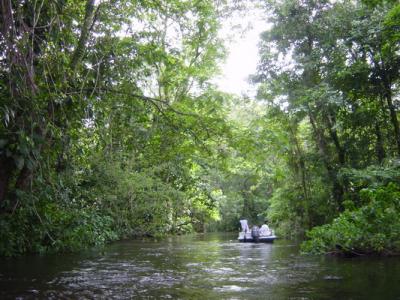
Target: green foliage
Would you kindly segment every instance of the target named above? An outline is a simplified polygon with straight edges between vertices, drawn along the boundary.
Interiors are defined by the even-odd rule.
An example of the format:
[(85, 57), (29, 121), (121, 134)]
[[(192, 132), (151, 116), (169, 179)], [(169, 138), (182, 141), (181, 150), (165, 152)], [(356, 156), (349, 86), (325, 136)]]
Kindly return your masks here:
[(400, 222), (398, 216), (400, 212), (400, 190), (399, 185), (391, 183), (385, 186), (374, 187), (363, 189), (360, 193), (362, 200), (365, 204), (357, 208), (347, 209), (331, 223), (314, 228), (307, 233), (309, 240), (303, 243), (302, 250), (307, 253), (341, 253), (353, 255), (370, 254), (395, 254), (400, 252)]
[[(224, 48), (217, 33), (223, 13), (214, 1), (100, 1), (49, 1), (42, 3), (9, 1), (10, 7), (2, 5), (0, 65), (0, 215), (1, 219), (0, 256), (27, 252), (74, 251), (83, 247), (102, 244), (118, 238), (147, 235), (156, 236), (202, 229), (209, 220), (217, 218), (216, 206), (212, 199), (213, 186), (205, 184), (205, 170), (216, 169), (223, 159), (214, 149), (229, 133), (230, 128), (225, 121), (226, 113), (223, 107), (225, 96), (213, 88), (210, 80), (217, 70), (219, 61), (224, 55)], [(197, 166), (201, 171), (193, 171)]]
[(376, 231), (366, 223), (378, 221), (385, 225), (399, 208), (384, 199), (397, 197), (396, 187), (399, 182), (397, 158), (400, 154), (400, 131), (397, 102), (399, 95), (399, 5), (393, 0), (337, 1), (263, 1), (272, 27), (261, 35), (260, 62), (253, 80), (259, 84), (257, 99), (233, 97), (216, 90), (211, 80), (226, 52), (218, 33), (225, 16), (247, 5), (247, 1), (187, 1), (171, 0), (149, 1), (61, 1), (42, 1), (40, 6), (34, 1), (9, 1), (1, 7), (0, 72), (0, 256), (29, 252), (72, 251), (124, 237), (215, 230), (237, 230), (239, 217), (247, 217), (251, 223), (261, 223), (266, 217), (281, 236), (301, 235), (310, 228), (311, 241), (305, 247), (310, 251), (327, 251), (337, 245), (346, 251), (382, 252), (396, 250), (397, 222), (387, 231)]
[[(261, 123), (262, 129), (273, 132), (264, 136), (270, 143), (268, 153), (273, 152), (269, 183), (271, 194), (266, 214), (280, 235), (302, 234), (313, 227), (329, 223), (334, 219), (341, 224), (317, 228), (310, 233), (316, 236), (322, 232), (335, 237), (339, 227), (348, 228), (342, 235), (345, 241), (353, 234), (356, 239), (360, 234), (360, 225), (351, 222), (348, 211), (356, 211), (368, 204), (369, 198), (362, 195), (364, 189), (377, 189), (399, 182), (397, 165), (390, 162), (397, 160), (400, 154), (400, 133), (397, 108), (393, 101), (398, 95), (399, 72), (398, 29), (398, 1), (266, 1), (265, 7), (272, 25), (261, 37), (260, 50), (261, 58), (257, 73), (252, 79), (259, 84), (258, 98), (267, 103), (266, 116), (269, 120)], [(306, 249), (318, 248), (317, 237)], [(341, 242), (339, 247), (347, 247), (346, 242)]]
[(1, 255), (9, 256), (29, 252), (36, 252), (40, 253), (64, 251), (74, 251), (81, 250), (88, 247), (102, 245), (107, 242), (117, 239), (118, 235), (112, 227), (113, 222), (112, 218), (93, 208), (88, 208), (66, 207), (44, 198), (49, 195), (42, 194), (40, 198), (31, 199), (29, 195), (22, 196), (21, 198), (29, 202), (12, 214), (3, 216), (0, 221), (0, 251)]
[(242, 217), (241, 213), (243, 210), (244, 201), (240, 194), (233, 192), (226, 191), (226, 193), (223, 198), (220, 199), (218, 203), (219, 218), (213, 222), (207, 223), (208, 231), (215, 231), (228, 232), (235, 231), (239, 228), (239, 224), (238, 220)]
[(123, 167), (119, 161), (103, 161), (99, 160), (93, 168), (90, 175), (91, 183), (85, 183), (90, 186), (88, 189), (90, 197), (87, 201), (92, 201), (92, 205), (96, 207), (101, 211), (108, 214), (113, 221), (113, 227), (120, 237), (150, 235), (154, 236), (162, 235), (171, 231), (181, 214), (187, 208), (186, 195), (173, 186), (164, 182), (160, 177), (160, 173), (167, 170), (170, 166), (166, 164), (140, 171), (135, 170), (136, 164), (128, 161)]
[(326, 188), (326, 182), (317, 177), (315, 177), (307, 198), (305, 198), (300, 185), (294, 180), (288, 181), (286, 176), (286, 182), (278, 184), (281, 186), (275, 189), (272, 195), (268, 200), (269, 207), (265, 214), (267, 218), (278, 235), (291, 238), (304, 236), (306, 230), (314, 226), (324, 224), (330, 221), (336, 215), (336, 208), (333, 201), (327, 201), (330, 197), (329, 192)]
[(358, 191), (363, 188), (371, 187), (375, 187), (385, 185), (392, 183), (400, 184), (400, 161), (396, 159), (392, 161), (388, 161), (383, 165), (373, 165), (369, 166), (365, 169), (360, 170), (348, 168), (343, 168), (341, 171), (341, 180), (348, 182), (352, 189)]

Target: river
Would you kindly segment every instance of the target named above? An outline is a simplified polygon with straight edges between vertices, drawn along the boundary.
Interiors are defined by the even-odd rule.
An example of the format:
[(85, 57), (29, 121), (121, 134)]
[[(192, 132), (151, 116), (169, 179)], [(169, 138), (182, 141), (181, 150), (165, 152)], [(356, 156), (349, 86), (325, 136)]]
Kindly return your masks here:
[(68, 254), (37, 256), (27, 256), (14, 259), (0, 259), (0, 299), (205, 299), (400, 299), (400, 258), (356, 258), (348, 259), (320, 256), (302, 256), (296, 243), (279, 239), (273, 244), (244, 244), (236, 242), (234, 234), (206, 234), (165, 238), (159, 241), (149, 240), (130, 240), (113, 243), (100, 250), (95, 250), (74, 254)]

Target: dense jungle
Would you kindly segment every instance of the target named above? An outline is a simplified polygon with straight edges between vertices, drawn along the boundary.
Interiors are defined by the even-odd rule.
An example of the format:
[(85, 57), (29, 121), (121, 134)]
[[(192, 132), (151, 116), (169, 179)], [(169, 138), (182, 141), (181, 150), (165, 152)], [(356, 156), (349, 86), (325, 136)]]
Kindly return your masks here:
[[(266, 219), (280, 237), (303, 240), (301, 252), (361, 255), (395, 255), (400, 253), (400, 144), (400, 3), (392, 0), (258, 0), (238, 1), (216, 0), (1, 0), (0, 35), (0, 256), (14, 256), (31, 253), (73, 252), (129, 238), (150, 237), (158, 238), (195, 232), (238, 231), (240, 217), (258, 224)], [(225, 38), (219, 33), (222, 27), (233, 14), (250, 14), (253, 6), (263, 10), (268, 25), (260, 36), (257, 71), (249, 77), (256, 93), (237, 95), (222, 91), (214, 81), (228, 52)]]

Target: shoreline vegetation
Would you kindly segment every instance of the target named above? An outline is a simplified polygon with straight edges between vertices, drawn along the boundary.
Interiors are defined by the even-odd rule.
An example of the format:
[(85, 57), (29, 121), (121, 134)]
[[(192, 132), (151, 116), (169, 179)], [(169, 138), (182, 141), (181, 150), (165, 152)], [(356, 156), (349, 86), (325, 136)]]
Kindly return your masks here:
[[(266, 220), (280, 238), (303, 237), (302, 253), (351, 256), (364, 255), (400, 255), (400, 127), (399, 123), (400, 91), (400, 4), (395, 0), (240, 1), (124, 0), (18, 1), (1, 1), (0, 38), (0, 256), (75, 251), (134, 236), (162, 236), (209, 231), (236, 231), (242, 216), (257, 225)], [(241, 31), (239, 21), (253, 12), (254, 6), (263, 10), (268, 26), (260, 36), (258, 67), (250, 79), (257, 89), (257, 95), (232, 95), (221, 91), (213, 82), (227, 53), (227, 37), (220, 37), (222, 24), (232, 23), (231, 35)]]

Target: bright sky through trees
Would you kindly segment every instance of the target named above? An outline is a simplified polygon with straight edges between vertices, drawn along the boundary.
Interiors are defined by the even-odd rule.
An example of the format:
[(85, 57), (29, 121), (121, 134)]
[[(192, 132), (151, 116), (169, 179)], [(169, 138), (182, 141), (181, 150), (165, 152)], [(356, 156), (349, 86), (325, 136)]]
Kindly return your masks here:
[[(226, 92), (241, 95), (242, 93), (251, 94), (255, 91), (255, 87), (248, 82), (249, 75), (254, 74), (256, 70), (256, 66), (258, 61), (258, 44), (260, 34), (268, 28), (268, 24), (261, 17), (262, 13), (261, 9), (252, 8), (252, 11), (247, 13), (246, 15), (234, 16), (229, 24), (223, 27), (220, 34), (225, 40), (232, 35), (231, 41), (226, 43), (228, 53), (226, 61), (221, 67), (221, 75), (217, 77), (215, 81), (219, 88)], [(241, 28), (246, 28), (242, 34), (236, 29), (232, 29), (232, 25), (237, 25)], [(235, 35), (234, 31), (238, 31)]]

